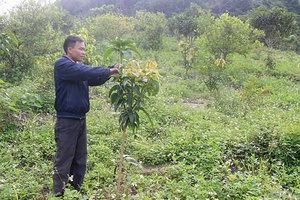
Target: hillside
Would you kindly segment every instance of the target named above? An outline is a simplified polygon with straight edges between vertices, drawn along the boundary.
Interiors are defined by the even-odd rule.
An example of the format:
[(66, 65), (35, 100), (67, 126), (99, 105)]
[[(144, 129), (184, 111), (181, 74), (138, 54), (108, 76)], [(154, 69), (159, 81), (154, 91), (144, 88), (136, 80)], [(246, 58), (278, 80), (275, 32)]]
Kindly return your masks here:
[[(300, 197), (299, 184), (299, 147), (300, 142), (299, 99), (299, 86), (300, 70), (298, 66), (299, 56), (294, 53), (275, 51), (276, 68), (269, 72), (265, 67), (266, 48), (259, 54), (251, 53), (245, 57), (234, 55), (231, 62), (223, 72), (232, 80), (211, 94), (201, 82), (201, 70), (194, 69), (186, 77), (184, 68), (177, 64), (179, 56), (168, 50), (158, 53), (159, 69), (163, 77), (159, 95), (151, 99), (148, 109), (153, 122), (153, 127), (147, 120), (147, 116), (142, 116), (142, 123), (137, 133), (128, 135), (125, 153), (128, 157), (125, 166), (123, 187), (125, 199), (232, 199), (296, 199)], [(53, 116), (49, 114), (37, 114), (22, 120), (22, 130), (1, 134), (1, 170), (0, 195), (2, 199), (51, 199), (48, 193), (51, 187), (52, 159), (54, 152), (53, 127), (54, 125)], [(115, 177), (114, 170), (117, 163), (121, 134), (118, 130), (117, 117), (108, 101), (107, 95), (110, 88), (110, 82), (105, 87), (95, 88), (91, 91), (92, 96), (91, 109), (88, 115), (89, 145), (88, 171), (83, 188), (85, 195), (79, 199), (113, 199), (115, 192)], [(71, 199), (80, 196), (67, 188), (65, 199)], [(169, 46), (176, 46), (175, 42), (169, 42)]]
[(76, 15), (86, 13), (92, 8), (98, 7), (102, 7), (104, 5), (114, 5), (114, 8), (120, 10), (124, 13), (128, 15), (134, 15), (136, 10), (146, 10), (152, 12), (161, 12), (165, 13), (168, 18), (173, 14), (182, 12), (189, 7), (191, 3), (196, 3), (204, 9), (211, 10), (213, 14), (219, 15), (225, 12), (229, 12), (233, 15), (245, 15), (250, 10), (259, 6), (264, 5), (270, 8), (277, 6), (285, 8), (291, 12), (295, 12), (298, 16), (300, 13), (300, 5), (299, 1), (277, 0), (273, 1), (265, 0), (184, 0), (186, 1), (179, 0), (166, 0), (162, 1), (158, 0), (132, 0), (128, 1), (108, 0), (76, 0), (76, 4), (71, 0), (62, 0), (57, 3), (63, 8)]

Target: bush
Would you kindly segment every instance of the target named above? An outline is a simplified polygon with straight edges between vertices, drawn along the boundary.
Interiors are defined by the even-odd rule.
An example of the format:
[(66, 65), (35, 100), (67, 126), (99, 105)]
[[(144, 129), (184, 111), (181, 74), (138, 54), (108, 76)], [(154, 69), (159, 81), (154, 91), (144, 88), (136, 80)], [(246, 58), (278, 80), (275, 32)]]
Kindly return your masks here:
[(0, 101), (0, 123), (1, 121), (0, 130), (4, 132), (5, 132), (6, 129), (11, 129), (9, 128), (16, 125), (15, 123), (14, 125), (12, 118), (14, 118), (14, 113), (15, 115), (18, 111), (18, 109), (16, 107), (16, 103), (15, 101), (8, 92), (9, 84), (0, 79), (0, 94), (1, 92)]

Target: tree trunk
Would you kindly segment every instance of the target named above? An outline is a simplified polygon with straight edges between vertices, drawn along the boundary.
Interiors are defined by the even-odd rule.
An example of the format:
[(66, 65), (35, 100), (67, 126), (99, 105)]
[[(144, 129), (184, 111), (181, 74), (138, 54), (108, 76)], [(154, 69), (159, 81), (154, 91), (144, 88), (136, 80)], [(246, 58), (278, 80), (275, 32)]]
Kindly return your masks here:
[(120, 155), (119, 164), (118, 177), (117, 182), (117, 186), (116, 191), (117, 197), (118, 199), (121, 194), (121, 187), (122, 175), (123, 165), (124, 149), (126, 138), (127, 133), (126, 132), (126, 127), (123, 132), (122, 142), (121, 146)]

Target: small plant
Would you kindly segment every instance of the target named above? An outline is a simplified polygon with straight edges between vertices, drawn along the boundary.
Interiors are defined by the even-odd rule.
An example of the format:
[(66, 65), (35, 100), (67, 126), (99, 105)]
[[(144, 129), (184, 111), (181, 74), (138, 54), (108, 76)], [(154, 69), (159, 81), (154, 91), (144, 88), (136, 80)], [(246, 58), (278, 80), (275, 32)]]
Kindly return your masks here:
[(181, 41), (178, 45), (180, 49), (181, 55), (182, 55), (184, 68), (186, 69), (186, 73), (187, 72), (192, 68), (192, 64), (194, 63), (195, 59), (196, 48), (191, 45), (191, 44)]
[(268, 71), (269, 70), (274, 70), (276, 66), (276, 62), (274, 56), (273, 56), (270, 54), (269, 53), (265, 61), (265, 65)]
[(212, 56), (210, 57), (208, 57), (205, 61), (206, 66), (203, 66), (203, 70), (205, 74), (204, 82), (205, 86), (209, 89), (210, 92), (217, 91), (219, 87), (219, 84), (221, 80), (221, 73), (223, 69), (224, 69), (226, 64), (225, 60), (221, 57), (220, 57), (216, 59)]
[(7, 117), (9, 113), (16, 112), (18, 111), (16, 107), (15, 101), (12, 98), (10, 94), (8, 94), (7, 87), (8, 87), (8, 83), (4, 82), (1, 78), (0, 81), (0, 89), (1, 93), (0, 100), (0, 109), (1, 107), (0, 114), (0, 120), (1, 124), (0, 127), (0, 131), (3, 127), (7, 126)]
[(244, 83), (241, 92), (241, 98), (246, 104), (248, 108), (252, 108), (262, 103), (263, 97), (271, 93), (272, 92), (272, 88), (269, 87), (271, 86), (266, 85), (258, 78), (254, 75), (251, 75)]
[(157, 94), (159, 90), (159, 82), (160, 76), (157, 69), (157, 64), (155, 61), (149, 62), (140, 62), (133, 60), (121, 67), (121, 73), (115, 77), (116, 84), (112, 87), (109, 93), (111, 99), (111, 103), (115, 105), (114, 106), (115, 110), (120, 112), (119, 121), (120, 128), (123, 132), (122, 144), (121, 145), (119, 165), (117, 185), (117, 195), (120, 195), (120, 187), (122, 175), (123, 162), (124, 154), (124, 148), (127, 132), (127, 127), (131, 128), (133, 132), (137, 129), (140, 124), (139, 110), (143, 112), (151, 119), (150, 115), (146, 112), (145, 103), (149, 97)]

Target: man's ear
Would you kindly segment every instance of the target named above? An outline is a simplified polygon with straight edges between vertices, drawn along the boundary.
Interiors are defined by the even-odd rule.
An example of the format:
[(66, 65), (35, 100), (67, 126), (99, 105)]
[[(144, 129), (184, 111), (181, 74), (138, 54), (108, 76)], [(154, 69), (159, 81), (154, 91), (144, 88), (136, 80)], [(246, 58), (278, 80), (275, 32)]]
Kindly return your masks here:
[(70, 54), (71, 53), (73, 48), (70, 46), (67, 48), (67, 54)]

